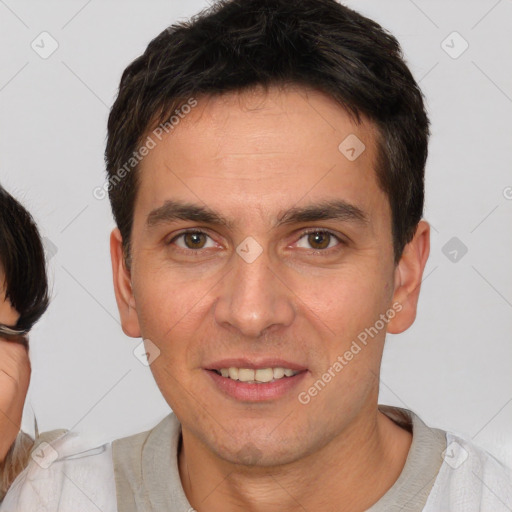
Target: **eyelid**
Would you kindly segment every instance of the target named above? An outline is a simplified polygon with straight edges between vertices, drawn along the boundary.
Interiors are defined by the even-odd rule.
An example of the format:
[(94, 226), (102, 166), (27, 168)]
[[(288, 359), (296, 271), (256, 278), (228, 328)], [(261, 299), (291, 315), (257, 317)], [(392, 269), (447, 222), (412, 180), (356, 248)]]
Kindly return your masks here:
[(308, 234), (315, 233), (327, 233), (331, 235), (341, 241), (342, 241), (341, 236), (335, 232), (327, 228), (317, 228), (313, 227), (311, 228), (305, 228), (304, 230), (300, 230), (301, 237)]

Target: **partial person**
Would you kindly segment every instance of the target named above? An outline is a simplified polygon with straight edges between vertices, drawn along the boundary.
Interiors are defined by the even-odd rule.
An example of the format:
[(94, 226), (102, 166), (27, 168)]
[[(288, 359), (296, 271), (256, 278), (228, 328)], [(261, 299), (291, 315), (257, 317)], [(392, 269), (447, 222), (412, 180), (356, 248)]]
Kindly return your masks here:
[(17, 475), (27, 464), (33, 441), (31, 436), (20, 430), (23, 409), (30, 380), (31, 369), (29, 355), (28, 333), (48, 307), (48, 283), (44, 250), (37, 227), (30, 213), (11, 195), (0, 184), (0, 434), (0, 500)]

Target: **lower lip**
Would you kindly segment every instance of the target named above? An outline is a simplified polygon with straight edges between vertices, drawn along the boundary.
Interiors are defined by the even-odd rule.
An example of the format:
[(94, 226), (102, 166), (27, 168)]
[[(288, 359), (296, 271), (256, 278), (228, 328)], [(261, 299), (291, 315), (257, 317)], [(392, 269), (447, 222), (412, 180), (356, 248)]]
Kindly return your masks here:
[(254, 384), (247, 383), (223, 377), (212, 370), (205, 370), (218, 388), (223, 392), (233, 398), (240, 401), (257, 402), (273, 400), (279, 399), (289, 393), (300, 384), (308, 371), (303, 371), (291, 377), (284, 377), (273, 382)]

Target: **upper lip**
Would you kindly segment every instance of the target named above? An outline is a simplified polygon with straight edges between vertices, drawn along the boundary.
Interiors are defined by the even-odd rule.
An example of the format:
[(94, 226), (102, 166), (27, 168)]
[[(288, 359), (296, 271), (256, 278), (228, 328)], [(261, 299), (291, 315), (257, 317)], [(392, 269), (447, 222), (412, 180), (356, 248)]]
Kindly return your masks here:
[(204, 366), (205, 369), (212, 370), (219, 370), (223, 368), (228, 368), (232, 367), (254, 369), (273, 368), (280, 367), (297, 371), (304, 371), (308, 368), (300, 364), (288, 361), (278, 358), (257, 358), (255, 357), (250, 359), (241, 357), (243, 358), (232, 358), (215, 361)]

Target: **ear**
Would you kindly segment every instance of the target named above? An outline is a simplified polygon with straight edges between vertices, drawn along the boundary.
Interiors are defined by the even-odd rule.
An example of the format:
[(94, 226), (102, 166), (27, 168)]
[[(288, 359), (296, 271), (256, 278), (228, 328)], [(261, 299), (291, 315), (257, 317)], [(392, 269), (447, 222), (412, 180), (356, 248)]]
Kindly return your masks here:
[(139, 324), (135, 301), (132, 288), (130, 270), (127, 268), (123, 252), (122, 237), (118, 227), (112, 231), (110, 238), (110, 246), (114, 289), (122, 327), (125, 334), (133, 338), (141, 337)]
[(395, 282), (393, 298), (393, 304), (397, 303), (401, 305), (401, 309), (397, 309), (397, 313), (395, 317), (389, 321), (387, 332), (394, 334), (401, 333), (410, 327), (416, 318), (417, 305), (419, 296), (423, 273), (430, 251), (430, 227), (428, 222), (421, 220), (418, 225), (413, 239), (405, 247), (399, 262), (395, 269)]

